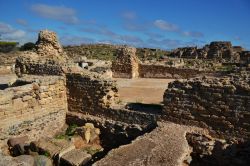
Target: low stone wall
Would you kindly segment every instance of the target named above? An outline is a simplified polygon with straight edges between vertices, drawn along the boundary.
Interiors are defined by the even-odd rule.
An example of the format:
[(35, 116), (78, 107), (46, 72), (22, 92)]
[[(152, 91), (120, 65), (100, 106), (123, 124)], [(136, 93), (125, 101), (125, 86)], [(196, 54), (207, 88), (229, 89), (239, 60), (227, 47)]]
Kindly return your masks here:
[(95, 111), (96, 108), (107, 108), (111, 106), (115, 101), (115, 97), (116, 97), (118, 91), (114, 82), (110, 80), (107, 80), (100, 78), (100, 75), (87, 72), (81, 73), (70, 73), (66, 74), (66, 84), (68, 92), (67, 94), (68, 96), (68, 101), (69, 111), (78, 111), (91, 112)]
[(67, 108), (65, 80), (63, 77), (55, 76), (51, 77), (51, 76), (42, 77), (36, 76), (30, 76), (17, 80), (15, 87), (10, 87), (4, 90), (0, 90), (0, 134), (0, 140), (5, 141), (10, 137), (22, 135), (27, 135), (30, 140), (35, 140), (42, 137), (49, 137), (54, 135), (65, 124), (65, 120)]
[(175, 79), (181, 78), (183, 79), (192, 78), (202, 73), (203, 72), (193, 69), (185, 69), (181, 68), (169, 67), (161, 65), (153, 65), (139, 64), (139, 77), (144, 78), (158, 78)]
[(117, 93), (117, 88), (115, 82), (110, 80), (102, 79), (99, 75), (95, 75), (88, 73), (71, 73), (66, 75), (67, 83), (67, 87), (68, 93), (67, 91), (68, 101), (68, 108), (69, 112), (79, 112), (84, 114), (88, 114), (101, 117), (100, 116), (108, 118), (114, 120), (133, 124), (132, 123), (144, 125), (147, 125), (156, 121), (155, 117), (152, 115), (129, 110), (122, 108), (112, 108), (116, 101)]
[(19, 76), (21, 76), (25, 74), (42, 75), (56, 75), (61, 76), (59, 75), (64, 75), (63, 66), (58, 63), (55, 62), (55, 61), (47, 59), (41, 60), (35, 60), (23, 57), (19, 57), (16, 59), (15, 70), (16, 74)]
[(170, 84), (164, 95), (164, 119), (183, 124), (194, 125), (210, 129), (211, 133), (215, 135), (215, 136), (228, 138), (232, 137), (249, 138), (250, 136), (250, 84), (250, 80), (234, 79), (229, 77), (225, 77), (220, 79), (214, 78), (193, 79), (189, 81), (176, 81)]

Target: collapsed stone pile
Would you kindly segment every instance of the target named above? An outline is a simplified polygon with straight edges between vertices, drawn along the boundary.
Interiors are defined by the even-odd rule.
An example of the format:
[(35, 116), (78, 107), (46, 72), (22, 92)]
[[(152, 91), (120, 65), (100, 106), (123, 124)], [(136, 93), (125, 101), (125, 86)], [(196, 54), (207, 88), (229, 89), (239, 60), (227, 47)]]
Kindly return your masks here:
[[(100, 140), (99, 136), (101, 131), (91, 123), (85, 123), (85, 125), (77, 127), (78, 126), (69, 126), (65, 133), (58, 135), (52, 139), (44, 138), (34, 141), (29, 140), (28, 136), (24, 136), (12, 138), (8, 139), (8, 144), (11, 155), (15, 158), (10, 159), (9, 163), (5, 162), (6, 161), (0, 159), (0, 161), (5, 163), (0, 163), (1, 164), (8, 164), (15, 161), (29, 165), (38, 165), (37, 158), (41, 159), (40, 163), (41, 162), (48, 166), (52, 166), (52, 160), (55, 165), (70, 165), (74, 166), (83, 165), (90, 161), (94, 153), (104, 150), (100, 144)], [(29, 161), (22, 160), (20, 159), (25, 159)], [(4, 155), (3, 158), (7, 158)]]

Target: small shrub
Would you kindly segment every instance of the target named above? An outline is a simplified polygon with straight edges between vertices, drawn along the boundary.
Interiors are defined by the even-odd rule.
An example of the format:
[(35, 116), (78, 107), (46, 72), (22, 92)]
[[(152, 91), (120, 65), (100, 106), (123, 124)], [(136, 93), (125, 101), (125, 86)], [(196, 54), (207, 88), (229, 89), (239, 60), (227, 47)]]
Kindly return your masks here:
[(71, 124), (73, 125), (70, 125), (67, 129), (65, 133), (65, 135), (69, 136), (73, 136), (75, 133), (77, 127), (79, 127), (75, 124)]
[(27, 42), (29, 43), (26, 43), (20, 47), (20, 50), (23, 51), (33, 50), (35, 48), (35, 44), (31, 42)]

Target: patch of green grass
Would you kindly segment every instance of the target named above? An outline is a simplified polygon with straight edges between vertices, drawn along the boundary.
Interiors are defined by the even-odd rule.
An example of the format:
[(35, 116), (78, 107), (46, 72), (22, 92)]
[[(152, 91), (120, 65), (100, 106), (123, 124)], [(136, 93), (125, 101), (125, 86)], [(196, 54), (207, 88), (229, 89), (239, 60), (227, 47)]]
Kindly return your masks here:
[(43, 155), (47, 157), (50, 157), (51, 156), (49, 152), (47, 151), (45, 151)]
[(70, 137), (64, 134), (61, 134), (54, 137), (57, 139), (68, 139)]
[(0, 45), (11, 45), (15, 46), (18, 45), (18, 42), (14, 42), (4, 41), (0, 41)]

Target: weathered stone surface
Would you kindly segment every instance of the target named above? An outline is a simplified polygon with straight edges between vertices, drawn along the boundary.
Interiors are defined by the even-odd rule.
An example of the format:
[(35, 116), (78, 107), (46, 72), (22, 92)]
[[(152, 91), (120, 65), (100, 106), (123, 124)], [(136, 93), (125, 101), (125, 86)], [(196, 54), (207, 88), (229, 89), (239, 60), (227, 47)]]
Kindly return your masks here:
[(60, 56), (63, 54), (63, 50), (58, 41), (56, 33), (51, 31), (45, 30), (39, 32), (38, 39), (36, 43), (36, 48), (38, 55), (43, 56), (49, 56), (53, 57)]
[(134, 140), (131, 144), (120, 146), (119, 148), (111, 150), (106, 157), (94, 163), (95, 166), (116, 165), (124, 166), (133, 165), (159, 165), (166, 166), (164, 165), (173, 166), (179, 166), (183, 165), (183, 161), (185, 160), (187, 155), (189, 155), (191, 151), (187, 143), (185, 136), (188, 131), (201, 131), (200, 129), (177, 125), (172, 123), (158, 123), (159, 126), (151, 132), (143, 135)]
[(198, 78), (187, 81), (177, 81), (170, 83), (164, 95), (164, 109), (165, 119), (179, 123), (197, 125), (201, 127), (209, 128), (213, 134), (219, 137), (226, 137), (228, 138), (232, 137), (249, 138), (248, 115), (249, 112), (250, 94), (249, 77), (242, 77), (231, 75), (230, 77), (218, 78)]
[(43, 155), (37, 155), (39, 156), (35, 156), (34, 158), (35, 162), (34, 160), (34, 165), (39, 166), (37, 165), (48, 166), (53, 166), (53, 162), (51, 161), (52, 160), (47, 157)]
[(27, 155), (23, 155), (16, 157), (7, 156), (2, 154), (1, 149), (0, 152), (0, 166), (34, 166), (35, 161), (33, 156)]
[(19, 156), (14, 158), (13, 160), (14, 160), (20, 165), (30, 166), (34, 166), (35, 162), (35, 160), (33, 156), (29, 155), (21, 155)]
[(85, 164), (91, 159), (91, 155), (89, 154), (85, 151), (79, 149), (75, 149), (65, 154), (61, 157), (60, 163), (63, 165), (76, 166), (80, 166)]
[(50, 157), (54, 158), (54, 157), (58, 156), (61, 151), (71, 146), (72, 145), (70, 141), (62, 139), (50, 139), (46, 138), (48, 139), (41, 139), (37, 141), (31, 142), (30, 146), (32, 151), (35, 151), (41, 153), (46, 153), (51, 156)]
[(148, 65), (144, 64), (139, 64), (139, 77), (144, 78), (158, 78), (177, 79), (186, 79), (195, 77), (199, 75), (204, 74), (203, 72), (196, 69), (180, 68), (173, 67), (169, 67), (164, 65), (156, 65), (152, 64)]
[(245, 61), (242, 63), (245, 63), (246, 62), (244, 58), (241, 56), (244, 54), (244, 50), (242, 47), (236, 46), (232, 46), (231, 42), (227, 41), (213, 41), (215, 42), (211, 42), (209, 45), (205, 45), (205, 46), (201, 48), (193, 47), (188, 47), (178, 48), (174, 50), (170, 53), (170, 56), (179, 58), (183, 58), (198, 59), (196, 58), (203, 59), (214, 59), (219, 60), (225, 62), (231, 62), (238, 63), (241, 61)]
[(88, 112), (91, 110), (95, 111), (94, 107), (96, 109), (100, 108), (107, 108), (111, 106), (115, 101), (116, 100), (117, 88), (115, 82), (111, 80), (107, 80), (101, 77), (101, 75), (96, 74), (92, 74), (88, 72), (83, 72), (85, 73), (70, 73), (66, 75), (68, 94), (68, 99), (69, 111), (83, 111)]
[[(0, 119), (1, 117), (0, 126), (1, 133), (0, 136), (1, 141), (7, 141), (8, 138), (13, 137), (24, 136), (24, 135), (28, 136), (31, 141), (37, 139), (41, 137), (51, 137), (56, 134), (65, 123), (65, 118), (67, 109), (65, 80), (63, 77), (53, 76), (42, 77), (40, 76), (26, 76), (17, 80), (17, 82), (22, 83), (27, 83), (26, 85), (22, 85), (15, 87), (11, 87), (4, 90), (0, 90)], [(40, 86), (47, 91), (40, 91)]]
[(7, 143), (9, 147), (13, 147), (18, 144), (25, 143), (26, 142), (27, 143), (29, 139), (28, 140), (28, 136), (20, 136), (22, 137), (18, 137), (10, 138), (7, 142)]
[(73, 71), (80, 71), (81, 69), (75, 65), (74, 64), (67, 56), (65, 52), (64, 52), (57, 39), (56, 33), (51, 31), (45, 30), (39, 32), (38, 39), (36, 43), (36, 51), (34, 52), (24, 52), (23, 55), (19, 56), (16, 60), (15, 69), (15, 73), (20, 77), (25, 74), (42, 75), (63, 75), (68, 72)]
[(112, 62), (112, 66), (111, 69), (113, 73), (112, 74), (113, 77), (118, 78), (133, 78), (138, 77), (139, 73), (138, 72), (138, 66), (139, 60), (136, 55), (136, 48), (130, 47), (124, 47), (119, 50), (116, 58), (115, 61)]

